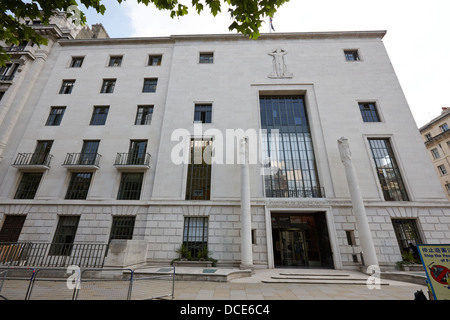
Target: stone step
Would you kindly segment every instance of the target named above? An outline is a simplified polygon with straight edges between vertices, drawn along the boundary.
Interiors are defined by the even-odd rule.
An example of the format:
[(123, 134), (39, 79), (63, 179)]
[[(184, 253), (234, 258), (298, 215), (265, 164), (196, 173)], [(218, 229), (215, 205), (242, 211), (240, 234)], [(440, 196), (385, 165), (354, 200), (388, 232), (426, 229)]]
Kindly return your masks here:
[[(262, 280), (263, 283), (303, 284), (324, 284), (357, 285), (367, 285), (368, 277), (361, 276), (361, 277), (350, 276), (349, 274), (316, 274), (294, 273), (279, 273), (281, 275), (273, 276), (269, 279)], [(376, 283), (371, 283), (373, 284), (388, 285), (389, 283), (385, 281), (380, 280)]]

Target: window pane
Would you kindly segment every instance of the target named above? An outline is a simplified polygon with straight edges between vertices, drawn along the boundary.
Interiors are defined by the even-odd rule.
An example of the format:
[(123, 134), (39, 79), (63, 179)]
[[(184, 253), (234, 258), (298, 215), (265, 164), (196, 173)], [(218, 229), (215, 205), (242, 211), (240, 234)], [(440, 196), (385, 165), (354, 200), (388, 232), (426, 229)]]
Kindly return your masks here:
[[(396, 237), (402, 254), (411, 251), (411, 245), (415, 246), (418, 244), (422, 244), (423, 242), (419, 233), (415, 219), (392, 219), (392, 221)], [(417, 256), (418, 261), (421, 258)]]
[(92, 176), (92, 173), (88, 172), (81, 172), (77, 173), (73, 172), (71, 178), (65, 199), (80, 199), (82, 200), (87, 198), (87, 196)]
[(81, 67), (84, 59), (83, 57), (73, 57), (71, 63), (70, 67), (71, 66), (73, 68), (77, 68)]
[(157, 83), (158, 79), (156, 78), (152, 78), (150, 79), (144, 79), (143, 92), (156, 92)]
[(110, 236), (110, 241), (114, 239), (123, 239), (128, 240), (132, 239), (135, 222), (135, 217), (133, 216), (131, 217), (113, 217)]
[(122, 56), (111, 56), (110, 58), (109, 65), (107, 66), (113, 67), (120, 66), (122, 61)]
[(46, 123), (46, 126), (59, 126), (61, 122), (66, 108), (64, 107), (52, 107)]
[(76, 80), (63, 80), (62, 87), (61, 85), (60, 92), (58, 93), (63, 94), (70, 94), (72, 91), (75, 81)]
[(207, 248), (208, 230), (208, 217), (185, 217), (184, 224), (183, 240), (183, 244), (193, 257), (197, 256), (198, 251)]
[(148, 65), (151, 66), (157, 66), (161, 65), (162, 57), (162, 55), (151, 55), (149, 56)]
[(23, 173), (22, 178), (17, 190), (14, 198), (17, 199), (34, 199), (36, 193), (40, 183), (43, 173), (41, 172), (27, 172)]
[(26, 219), (26, 215), (6, 215), (0, 231), (0, 242), (17, 242)]
[(135, 122), (135, 125), (149, 125), (151, 122), (153, 111), (153, 106), (138, 106)]
[(199, 59), (199, 63), (213, 63), (214, 56), (213, 53), (200, 53)]
[(210, 104), (197, 104), (196, 106), (195, 104), (194, 120), (195, 122), (210, 123), (211, 123), (212, 109), (212, 105)]
[(186, 200), (210, 200), (211, 176), (211, 167), (212, 145), (212, 140), (206, 140), (192, 139), (190, 147), (190, 162), (188, 166), (188, 170), (186, 190)]
[(123, 172), (121, 177), (121, 181), (117, 198), (119, 200), (139, 200), (140, 198), (141, 191), (143, 179), (143, 173), (127, 173)]
[(71, 253), (72, 247), (75, 237), (79, 221), (79, 216), (61, 216), (59, 219), (56, 231), (49, 251), (49, 255), (58, 255), (69, 256)]
[(375, 103), (360, 103), (359, 105), (361, 114), (364, 122), (380, 122), (379, 116), (377, 110)]
[(94, 107), (93, 113), (91, 118), (90, 125), (103, 125), (105, 124), (109, 109), (109, 107)]
[(114, 79), (104, 79), (103, 82), (101, 90), (101, 93), (113, 93), (114, 91), (116, 80)]

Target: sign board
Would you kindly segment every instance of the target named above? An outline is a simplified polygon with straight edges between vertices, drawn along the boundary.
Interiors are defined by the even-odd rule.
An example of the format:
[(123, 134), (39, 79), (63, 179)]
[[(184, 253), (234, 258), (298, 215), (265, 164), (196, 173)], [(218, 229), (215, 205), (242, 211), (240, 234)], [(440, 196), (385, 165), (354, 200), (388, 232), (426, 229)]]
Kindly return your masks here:
[(436, 300), (450, 300), (450, 244), (419, 244), (417, 246), (421, 260), (427, 275), (429, 285)]

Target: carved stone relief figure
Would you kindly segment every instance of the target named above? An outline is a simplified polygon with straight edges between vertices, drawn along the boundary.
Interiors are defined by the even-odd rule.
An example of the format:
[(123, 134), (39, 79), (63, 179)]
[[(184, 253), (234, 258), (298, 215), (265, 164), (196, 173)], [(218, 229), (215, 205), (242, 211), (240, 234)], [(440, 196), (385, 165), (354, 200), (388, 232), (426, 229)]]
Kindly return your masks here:
[(273, 57), (273, 69), (272, 73), (269, 74), (269, 78), (292, 78), (293, 74), (287, 71), (287, 68), (284, 60), (284, 56), (288, 53), (280, 48), (278, 48), (274, 51), (267, 54)]

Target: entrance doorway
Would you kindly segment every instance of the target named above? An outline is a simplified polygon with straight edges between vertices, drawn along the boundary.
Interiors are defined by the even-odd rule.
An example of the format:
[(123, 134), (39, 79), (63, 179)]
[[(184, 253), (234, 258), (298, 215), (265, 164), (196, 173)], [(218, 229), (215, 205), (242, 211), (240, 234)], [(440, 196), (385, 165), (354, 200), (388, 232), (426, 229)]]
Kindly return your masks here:
[(332, 256), (325, 216), (322, 211), (317, 213), (272, 213), (272, 231), (273, 243), (274, 261), (275, 267), (320, 267), (333, 268), (333, 263)]

